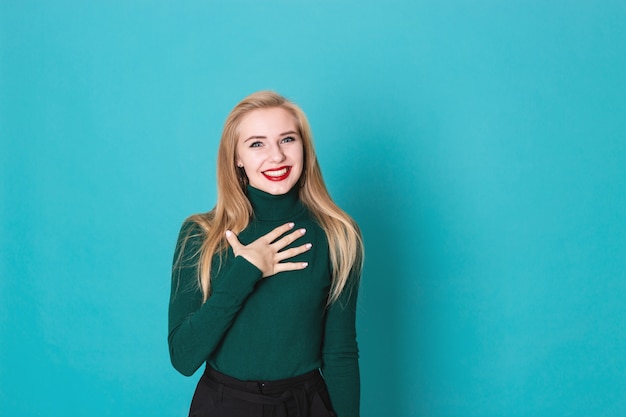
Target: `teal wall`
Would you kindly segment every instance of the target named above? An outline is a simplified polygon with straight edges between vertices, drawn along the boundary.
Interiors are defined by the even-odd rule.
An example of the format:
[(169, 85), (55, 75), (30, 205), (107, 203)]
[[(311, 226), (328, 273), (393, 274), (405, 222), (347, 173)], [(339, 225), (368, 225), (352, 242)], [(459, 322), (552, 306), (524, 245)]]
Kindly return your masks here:
[(360, 222), (368, 248), (359, 307), (363, 417), (386, 416), (480, 417), (497, 416), (620, 416), (626, 414), (626, 8), (624, 1), (301, 1), (169, 1), (0, 1), (0, 416), (185, 416), (196, 379), (180, 376), (170, 367), (166, 343), (166, 318), (171, 257), (178, 227), (186, 215), (210, 209), (215, 201), (215, 153), (223, 120), (237, 100), (258, 89), (275, 89), (297, 101), (310, 117), (324, 174), (334, 198)]

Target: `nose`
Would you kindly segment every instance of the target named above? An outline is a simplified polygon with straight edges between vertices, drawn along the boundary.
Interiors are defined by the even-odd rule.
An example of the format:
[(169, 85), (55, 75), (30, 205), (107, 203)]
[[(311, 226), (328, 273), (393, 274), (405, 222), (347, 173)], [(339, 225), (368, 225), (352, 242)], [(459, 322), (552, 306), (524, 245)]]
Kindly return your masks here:
[(269, 158), (270, 162), (277, 163), (281, 162), (285, 160), (285, 155), (280, 145), (276, 144), (276, 145), (272, 146), (270, 150), (270, 153)]

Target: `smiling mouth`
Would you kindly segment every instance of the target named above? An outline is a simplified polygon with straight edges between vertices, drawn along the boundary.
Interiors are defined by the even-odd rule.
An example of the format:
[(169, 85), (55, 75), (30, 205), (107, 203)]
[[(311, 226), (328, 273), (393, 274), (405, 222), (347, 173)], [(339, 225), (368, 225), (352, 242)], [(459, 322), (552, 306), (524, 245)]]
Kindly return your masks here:
[(277, 169), (262, 171), (263, 175), (268, 179), (272, 181), (281, 181), (285, 179), (289, 176), (291, 169), (291, 167), (285, 166), (286, 167), (281, 167)]

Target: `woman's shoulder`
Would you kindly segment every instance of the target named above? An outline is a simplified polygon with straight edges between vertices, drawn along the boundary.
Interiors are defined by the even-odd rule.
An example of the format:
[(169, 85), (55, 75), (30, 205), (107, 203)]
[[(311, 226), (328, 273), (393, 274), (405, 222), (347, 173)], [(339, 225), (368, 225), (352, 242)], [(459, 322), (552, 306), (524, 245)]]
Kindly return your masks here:
[(203, 240), (206, 236), (212, 223), (213, 215), (212, 211), (207, 213), (201, 213), (188, 216), (182, 223), (179, 233), (179, 240)]

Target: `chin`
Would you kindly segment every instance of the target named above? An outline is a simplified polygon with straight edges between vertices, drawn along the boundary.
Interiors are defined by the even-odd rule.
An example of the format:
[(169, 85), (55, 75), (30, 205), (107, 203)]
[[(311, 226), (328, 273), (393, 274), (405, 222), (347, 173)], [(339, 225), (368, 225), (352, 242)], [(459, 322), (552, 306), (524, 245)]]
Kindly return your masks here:
[(273, 195), (282, 195), (287, 193), (292, 189), (295, 184), (291, 184), (291, 185), (280, 186), (272, 187), (268, 187), (268, 189), (264, 190), (266, 192)]
[(250, 183), (251, 186), (269, 194), (276, 195), (282, 195), (287, 193), (297, 184), (293, 183), (267, 183), (267, 181), (263, 181), (260, 183)]

